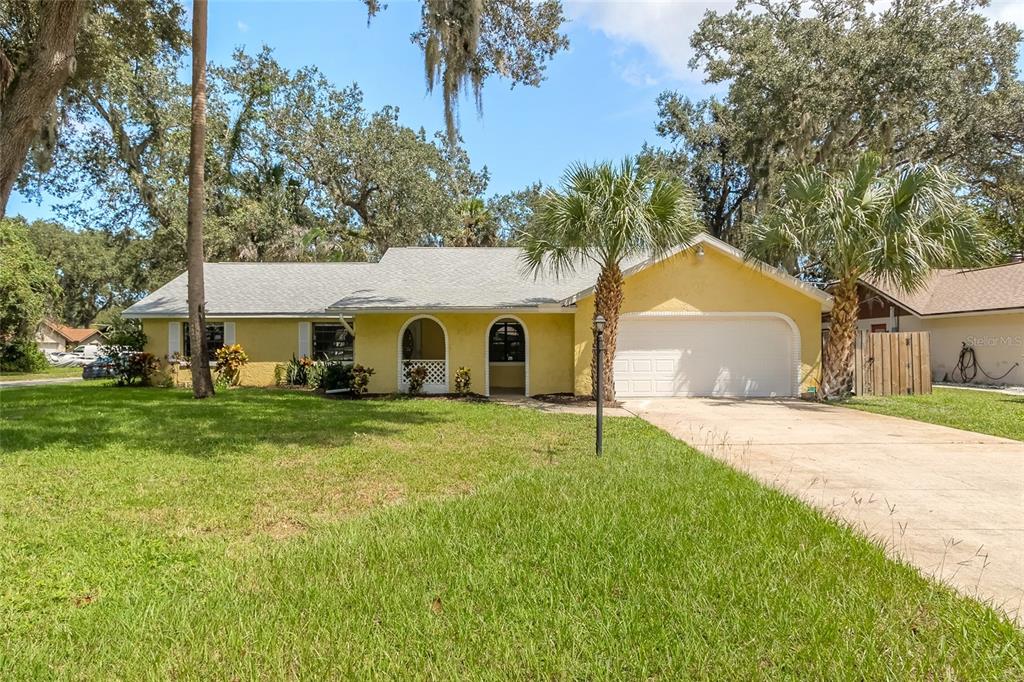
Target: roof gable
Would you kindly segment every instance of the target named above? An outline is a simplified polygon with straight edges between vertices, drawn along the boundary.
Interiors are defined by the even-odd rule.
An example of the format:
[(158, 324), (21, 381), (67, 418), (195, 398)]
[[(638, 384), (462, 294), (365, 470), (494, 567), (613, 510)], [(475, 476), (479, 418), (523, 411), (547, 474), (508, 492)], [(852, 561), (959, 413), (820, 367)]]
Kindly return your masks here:
[[(639, 259), (627, 265), (623, 270), (623, 276), (627, 277), (671, 258), (688, 249), (705, 246), (714, 249), (733, 260), (754, 270), (785, 286), (793, 289), (818, 301), (826, 311), (832, 308), (832, 296), (810, 283), (800, 280), (781, 269), (760, 261), (747, 258), (743, 252), (735, 247), (706, 233), (701, 233), (692, 243), (673, 248), (656, 258)], [(567, 304), (573, 303), (592, 294), (595, 287), (591, 285), (563, 301)]]
[(44, 319), (43, 323), (56, 333), (63, 337), (68, 341), (75, 343), (80, 343), (94, 336), (102, 336), (101, 330), (90, 328), (74, 328)]
[(912, 292), (904, 292), (893, 286), (870, 278), (860, 278), (863, 284), (919, 317), (1005, 310), (1024, 309), (1024, 263), (1010, 263), (1002, 265), (972, 269), (935, 269), (921, 288)]

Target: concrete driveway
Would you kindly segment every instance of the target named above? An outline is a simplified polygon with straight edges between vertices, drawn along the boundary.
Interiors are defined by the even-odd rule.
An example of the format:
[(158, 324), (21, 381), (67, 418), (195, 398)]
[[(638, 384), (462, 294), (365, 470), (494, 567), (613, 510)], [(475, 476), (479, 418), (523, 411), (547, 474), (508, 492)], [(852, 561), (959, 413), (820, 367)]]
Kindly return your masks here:
[(624, 408), (709, 454), (845, 520), (885, 545), (890, 553), (908, 560), (923, 572), (999, 608), (1021, 623), (1024, 617), (1024, 443), (910, 420), (796, 400), (689, 399), (634, 399), (624, 401)]

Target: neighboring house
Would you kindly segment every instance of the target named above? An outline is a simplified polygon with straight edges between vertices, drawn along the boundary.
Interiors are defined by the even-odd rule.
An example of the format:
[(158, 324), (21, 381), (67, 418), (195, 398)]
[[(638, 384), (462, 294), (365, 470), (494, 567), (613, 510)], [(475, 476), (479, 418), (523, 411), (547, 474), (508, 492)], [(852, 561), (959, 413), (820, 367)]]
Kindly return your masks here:
[[(242, 384), (272, 385), (275, 365), (298, 355), (355, 362), (374, 369), (370, 392), (393, 392), (407, 389), (405, 368), (425, 366), (428, 392), (449, 392), (458, 367), (470, 369), (474, 391), (489, 395), (500, 391), (528, 395), (568, 392), (587, 395), (591, 390), (591, 362), (594, 265), (558, 278), (525, 274), (519, 248), (391, 248), (378, 263), (210, 263), (205, 266), (209, 346), (241, 343), (250, 359), (241, 376)], [(790, 397), (817, 385), (820, 372), (820, 316), (831, 304), (829, 295), (778, 270), (744, 260), (742, 252), (705, 234), (692, 247), (677, 249), (657, 261), (648, 259), (624, 264), (625, 287), (615, 364), (616, 389), (619, 396), (717, 395)], [(150, 351), (159, 357), (189, 353), (186, 298), (187, 276), (183, 274), (122, 313), (142, 320)]]
[(48, 320), (43, 320), (37, 327), (35, 338), (38, 348), (45, 352), (70, 352), (80, 345), (89, 345), (93, 344), (102, 345), (103, 341), (103, 336), (100, 330), (89, 328), (73, 328)]
[(862, 280), (859, 291), (861, 301), (858, 328), (863, 331), (930, 331), (930, 360), (933, 381), (962, 381), (957, 367), (964, 345), (973, 348), (978, 370), (973, 383), (986, 384), (1024, 385), (1024, 263), (1016, 262), (987, 268), (936, 270), (919, 290), (909, 295), (879, 281)]

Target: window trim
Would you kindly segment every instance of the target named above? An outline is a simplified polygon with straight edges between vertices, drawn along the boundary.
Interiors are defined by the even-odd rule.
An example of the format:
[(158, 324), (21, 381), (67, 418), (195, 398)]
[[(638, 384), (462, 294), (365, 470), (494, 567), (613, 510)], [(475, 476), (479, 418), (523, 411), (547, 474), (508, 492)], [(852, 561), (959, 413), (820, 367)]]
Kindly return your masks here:
[(323, 360), (331, 362), (354, 363), (355, 347), (355, 336), (350, 330), (348, 326), (339, 322), (332, 322), (324, 321), (322, 322), (312, 322), (310, 332), (310, 357), (317, 361), (321, 361), (317, 351), (317, 327), (333, 327), (338, 328), (345, 332), (347, 337), (349, 350), (347, 354), (351, 356), (351, 359), (331, 357), (324, 357)]
[[(490, 370), (491, 365), (490, 348), (490, 330), (498, 322), (511, 320), (519, 323), (523, 331), (524, 349), (524, 396), (531, 396), (531, 380), (530, 361), (531, 355), (530, 332), (528, 326), (521, 317), (505, 313), (494, 318), (488, 323), (482, 336), (485, 356), (484, 371), (484, 394), (489, 397), (491, 393)], [(497, 362), (493, 364), (504, 365), (505, 363)]]
[[(187, 320), (180, 323), (182, 336), (181, 343), (181, 350), (183, 357), (191, 358), (190, 338), (188, 332), (188, 322)], [(221, 328), (221, 347), (226, 346), (226, 324), (222, 321), (206, 321), (208, 341), (209, 339), (209, 327), (219, 325)], [(216, 365), (216, 349), (208, 344), (208, 358), (210, 363)]]
[[(525, 328), (520, 321), (502, 318), (496, 322), (492, 323), (488, 329), (487, 335), (488, 343), (488, 362), (494, 364), (504, 364), (525, 363), (526, 355), (526, 339)], [(518, 327), (519, 331), (519, 339), (521, 343), (520, 352), (515, 354), (517, 358), (512, 360), (498, 359), (493, 359), (494, 352), (495, 333), (510, 326)], [(509, 356), (509, 337), (506, 333), (502, 339), (503, 351), (500, 355), (501, 359)]]

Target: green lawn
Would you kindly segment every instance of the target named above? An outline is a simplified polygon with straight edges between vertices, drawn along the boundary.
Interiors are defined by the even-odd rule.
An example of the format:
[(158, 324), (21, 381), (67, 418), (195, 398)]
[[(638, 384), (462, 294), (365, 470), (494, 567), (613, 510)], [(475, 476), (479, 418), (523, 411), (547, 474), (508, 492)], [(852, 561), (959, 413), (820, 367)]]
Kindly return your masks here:
[(881, 550), (794, 500), (757, 484), (636, 419), (614, 419), (607, 424), (605, 458), (591, 455), (591, 420), (503, 406), (438, 400), (330, 401), (305, 392), (235, 390), (200, 403), (182, 391), (78, 385), (2, 390), (0, 482), (0, 679), (270, 678), (603, 679), (1019, 679), (1024, 666), (1024, 635), (994, 612), (886, 559)]
[(16, 381), (40, 379), (53, 378), (76, 377), (81, 377), (83, 368), (80, 366), (72, 367), (49, 367), (45, 370), (41, 372), (31, 373), (0, 372), (0, 381)]
[(843, 404), (852, 408), (937, 424), (1024, 441), (1024, 396), (988, 391), (936, 387), (931, 395), (903, 396), (869, 396), (853, 398)]

